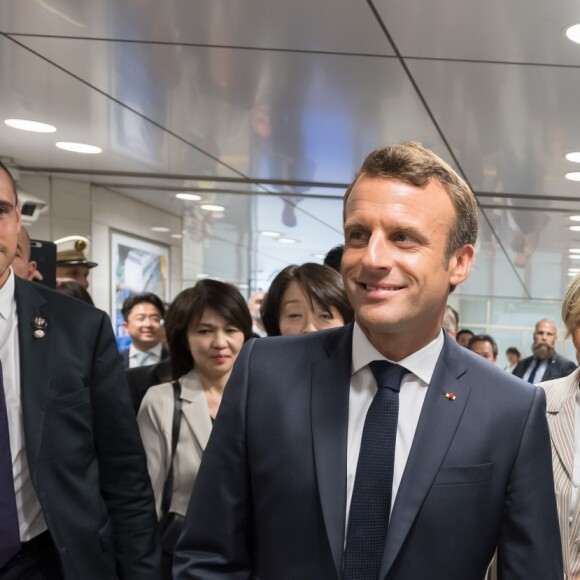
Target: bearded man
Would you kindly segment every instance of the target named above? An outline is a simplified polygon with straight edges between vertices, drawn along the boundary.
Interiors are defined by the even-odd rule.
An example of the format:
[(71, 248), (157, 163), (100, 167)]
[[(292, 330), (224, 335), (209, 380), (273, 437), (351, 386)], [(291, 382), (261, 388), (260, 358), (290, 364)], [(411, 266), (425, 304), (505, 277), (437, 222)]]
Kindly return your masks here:
[(542, 381), (550, 380), (567, 376), (576, 369), (576, 365), (568, 359), (556, 353), (555, 346), (557, 339), (557, 327), (555, 322), (550, 319), (543, 319), (538, 321), (535, 327), (534, 338), (534, 342), (532, 346), (533, 356), (528, 357), (520, 361), (514, 370), (513, 374), (533, 384), (536, 384)]

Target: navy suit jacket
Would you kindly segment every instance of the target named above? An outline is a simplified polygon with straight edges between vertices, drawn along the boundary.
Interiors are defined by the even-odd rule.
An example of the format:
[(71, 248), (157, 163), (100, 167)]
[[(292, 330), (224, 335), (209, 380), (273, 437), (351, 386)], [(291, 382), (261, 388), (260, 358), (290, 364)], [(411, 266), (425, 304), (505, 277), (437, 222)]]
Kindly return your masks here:
[[(146, 461), (110, 321), (105, 313), (81, 301), (68, 297), (40, 285), (15, 278), (15, 295), (18, 317), (22, 409), (27, 458), (32, 482), (51, 536), (57, 547), (65, 580), (157, 580), (161, 556), (157, 543), (157, 521)], [(34, 338), (34, 319), (45, 320), (45, 336)]]
[[(537, 383), (555, 379), (565, 377), (572, 373), (576, 369), (576, 365), (573, 362), (557, 353), (555, 353), (546, 368), (544, 375), (541, 379), (534, 381)], [(513, 370), (513, 374), (518, 377), (522, 378), (535, 357), (531, 356), (521, 360)]]
[[(345, 532), (347, 432), (351, 368), (352, 324), (342, 328), (293, 337), (279, 337), (249, 341), (240, 353), (226, 390), (197, 478), (174, 562), (176, 580), (206, 579), (321, 580), (341, 578)], [(496, 367), (446, 338), (426, 396), (408, 460), (392, 512), (380, 570), (380, 580), (481, 580), (497, 546), (500, 580), (559, 580), (563, 577), (560, 540), (553, 483), (549, 435), (545, 415), (545, 393)], [(445, 396), (452, 391), (455, 401)]]

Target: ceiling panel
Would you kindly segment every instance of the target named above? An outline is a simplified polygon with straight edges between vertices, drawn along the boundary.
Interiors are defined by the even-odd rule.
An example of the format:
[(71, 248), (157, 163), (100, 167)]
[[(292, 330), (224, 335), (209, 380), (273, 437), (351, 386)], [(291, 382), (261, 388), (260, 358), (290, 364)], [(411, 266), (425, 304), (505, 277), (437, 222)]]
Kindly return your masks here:
[(459, 0), (373, 0), (375, 5), (401, 54), (406, 57), (419, 57), (435, 59), (452, 59), (485, 60), (571, 65), (578, 66), (580, 47), (567, 40), (563, 32), (565, 28), (580, 21), (580, 9), (577, 1), (571, 0), (553, 0), (549, 2), (534, 0), (488, 0), (484, 2), (469, 2)]
[(3, 31), (10, 33), (41, 34), (132, 40), (146, 40), (154, 42), (188, 43), (299, 50), (389, 54), (393, 52), (365, 3), (349, 0), (297, 0), (273, 3), (269, 0), (123, 0), (82, 1), (76, 0), (4, 0), (0, 7), (0, 20)]

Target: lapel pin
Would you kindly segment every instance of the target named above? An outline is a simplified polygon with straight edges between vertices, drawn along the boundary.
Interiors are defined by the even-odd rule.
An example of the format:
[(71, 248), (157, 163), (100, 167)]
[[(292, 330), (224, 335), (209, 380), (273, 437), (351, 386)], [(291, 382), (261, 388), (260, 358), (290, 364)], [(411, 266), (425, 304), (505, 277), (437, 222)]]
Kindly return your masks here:
[(446, 392), (445, 395), (445, 397), (452, 401), (456, 400), (456, 395), (452, 392)]
[(39, 316), (33, 319), (33, 327), (37, 329), (42, 329), (46, 328), (47, 325), (47, 321), (43, 318)]
[(46, 333), (44, 329), (47, 327), (47, 321), (43, 317), (37, 316), (32, 320), (32, 325), (34, 329), (33, 334), (34, 338), (40, 339), (44, 337)]

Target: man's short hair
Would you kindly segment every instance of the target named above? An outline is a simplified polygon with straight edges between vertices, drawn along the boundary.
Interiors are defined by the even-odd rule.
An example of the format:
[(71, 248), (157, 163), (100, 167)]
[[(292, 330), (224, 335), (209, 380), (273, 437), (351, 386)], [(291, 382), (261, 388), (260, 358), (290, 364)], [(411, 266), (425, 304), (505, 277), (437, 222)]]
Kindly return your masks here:
[(519, 360), (520, 357), (521, 359), (521, 354), (519, 350), (515, 347), (508, 347), (506, 351), (506, 355), (513, 354), (517, 356)]
[(18, 204), (18, 200), (17, 189), (16, 183), (12, 174), (5, 164), (0, 161), (0, 170), (3, 170), (8, 177), (11, 184), (11, 186), (15, 199), (16, 204)]
[(451, 306), (447, 305), (446, 308), (443, 320), (443, 328), (448, 332), (450, 332), (456, 335), (458, 327), (458, 314)]
[(330, 267), (340, 273), (341, 269), (341, 264), (342, 258), (344, 251), (344, 245), (342, 244), (334, 247), (329, 250), (324, 259), (323, 264), (326, 266)]
[(162, 318), (165, 318), (165, 308), (164, 304), (158, 296), (152, 293), (144, 293), (140, 294), (136, 294), (131, 296), (124, 301), (121, 312), (124, 320), (127, 321), (132, 309), (137, 305), (143, 303), (148, 303), (157, 308)]
[(476, 198), (467, 183), (444, 161), (431, 151), (423, 147), (417, 142), (407, 142), (376, 149), (367, 156), (344, 196), (343, 215), (344, 220), (347, 200), (359, 177), (378, 177), (396, 180), (418, 187), (425, 187), (433, 180), (437, 181), (447, 192), (455, 210), (455, 221), (450, 230), (445, 249), (445, 267), (448, 267), (449, 261), (454, 252), (466, 244), (475, 244), (478, 232), (478, 211)]
[(471, 350), (473, 345), (478, 342), (486, 342), (491, 343), (493, 355), (495, 360), (498, 355), (498, 347), (496, 342), (493, 337), (487, 334), (479, 334), (473, 336), (470, 340), (468, 344), (468, 349)]

